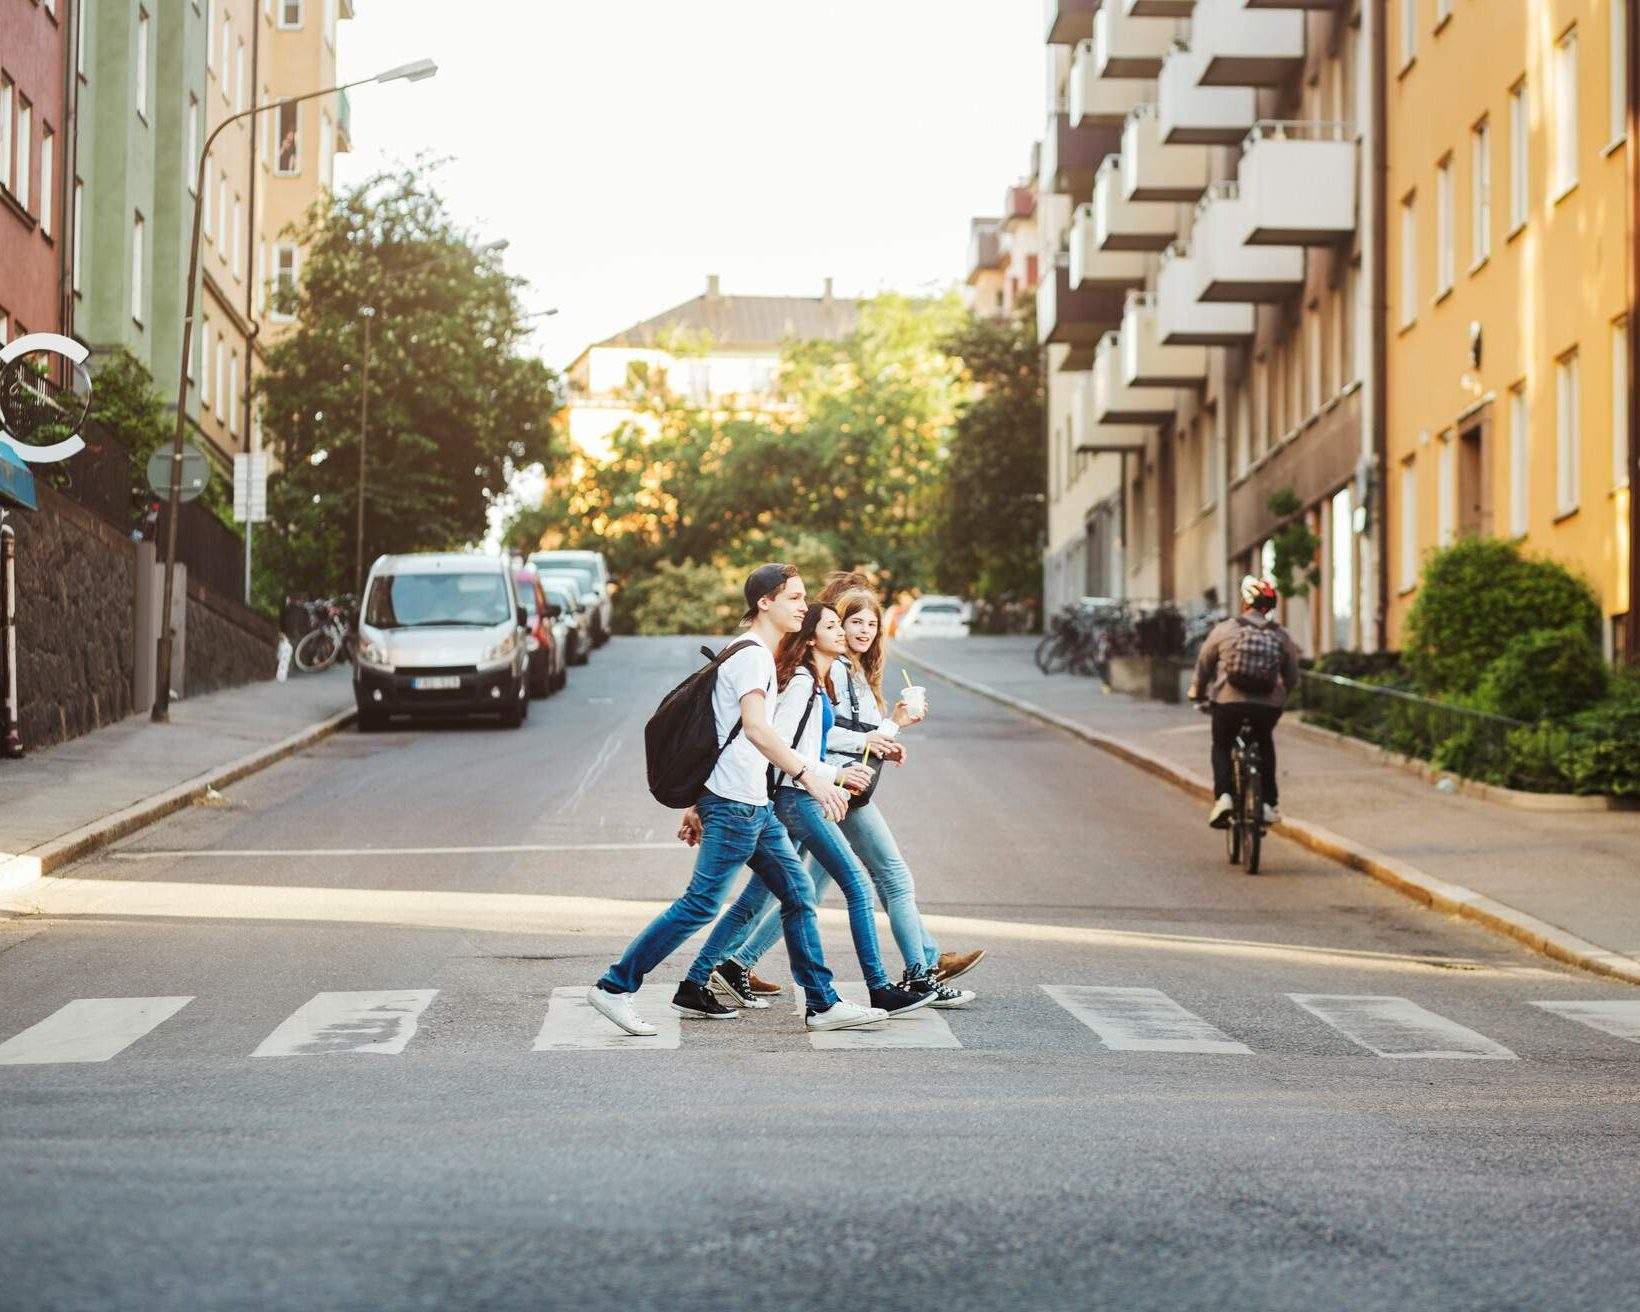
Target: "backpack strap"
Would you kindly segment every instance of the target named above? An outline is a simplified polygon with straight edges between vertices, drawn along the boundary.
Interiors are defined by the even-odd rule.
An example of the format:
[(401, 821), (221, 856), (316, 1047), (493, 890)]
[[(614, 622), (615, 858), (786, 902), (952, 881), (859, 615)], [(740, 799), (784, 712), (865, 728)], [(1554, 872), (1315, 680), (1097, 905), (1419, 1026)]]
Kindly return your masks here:
[[(816, 703), (821, 694), (816, 680), (811, 695), (800, 718), (797, 729), (790, 746), (794, 750), (802, 739)], [(771, 800), (776, 796), (776, 791), (786, 774), (771, 764), (767, 768), (768, 789)]]
[[(701, 653), (708, 658), (709, 664), (707, 668), (715, 670), (731, 657), (745, 648), (757, 645), (753, 639), (744, 639), (730, 644), (719, 652), (714, 654), (709, 647), (703, 644), (700, 649)], [(719, 758), (742, 729), (741, 723), (737, 720), (718, 749)]]

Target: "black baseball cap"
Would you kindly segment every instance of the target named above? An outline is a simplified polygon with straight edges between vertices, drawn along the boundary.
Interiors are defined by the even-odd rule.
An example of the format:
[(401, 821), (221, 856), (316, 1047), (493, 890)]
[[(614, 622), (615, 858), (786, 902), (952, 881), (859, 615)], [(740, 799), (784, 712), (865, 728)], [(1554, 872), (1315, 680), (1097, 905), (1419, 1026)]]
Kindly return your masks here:
[(741, 619), (743, 623), (750, 622), (756, 618), (758, 611), (758, 602), (763, 598), (779, 592), (789, 578), (794, 576), (795, 570), (790, 565), (779, 563), (769, 563), (760, 566), (749, 575), (744, 586), (744, 594), (748, 609)]

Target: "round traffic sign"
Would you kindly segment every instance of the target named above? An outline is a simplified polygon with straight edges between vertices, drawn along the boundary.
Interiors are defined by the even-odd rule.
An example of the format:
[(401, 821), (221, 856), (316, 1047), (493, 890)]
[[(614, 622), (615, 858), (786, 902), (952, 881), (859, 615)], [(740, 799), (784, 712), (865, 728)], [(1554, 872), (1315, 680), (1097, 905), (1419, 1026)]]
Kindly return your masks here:
[[(191, 501), (200, 495), (209, 481), (210, 467), (207, 458), (192, 444), (184, 444), (181, 465), (181, 501)], [(173, 450), (169, 444), (154, 452), (147, 464), (147, 477), (150, 488), (161, 498), (169, 498)]]

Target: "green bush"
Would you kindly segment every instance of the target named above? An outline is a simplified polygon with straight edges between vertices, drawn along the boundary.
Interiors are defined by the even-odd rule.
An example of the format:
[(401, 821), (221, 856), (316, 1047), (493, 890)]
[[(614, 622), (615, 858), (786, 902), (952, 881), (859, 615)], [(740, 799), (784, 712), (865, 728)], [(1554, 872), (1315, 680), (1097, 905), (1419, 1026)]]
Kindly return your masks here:
[(1501, 655), (1512, 638), (1529, 630), (1576, 628), (1594, 638), (1601, 617), (1598, 602), (1588, 584), (1559, 563), (1525, 557), (1517, 545), (1500, 539), (1465, 539), (1434, 554), (1427, 562), (1408, 622), (1404, 664), (1419, 689), (1434, 695), (1474, 692), (1488, 666)]
[(1573, 627), (1538, 629), (1517, 633), (1501, 653), (1486, 669), (1475, 695), (1481, 709), (1519, 721), (1565, 718), (1600, 701), (1606, 695), (1610, 674), (1599, 649), (1584, 629)]

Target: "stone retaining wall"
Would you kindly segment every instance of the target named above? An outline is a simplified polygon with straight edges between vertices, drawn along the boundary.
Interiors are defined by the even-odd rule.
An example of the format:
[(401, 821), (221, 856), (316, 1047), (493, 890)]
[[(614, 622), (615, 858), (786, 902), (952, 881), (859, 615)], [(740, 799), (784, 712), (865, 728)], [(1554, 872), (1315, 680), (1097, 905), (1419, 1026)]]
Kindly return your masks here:
[(275, 675), (278, 629), (271, 621), (241, 605), (190, 579), (187, 588), (186, 645), (184, 696), (191, 697), (256, 680), (269, 679)]

